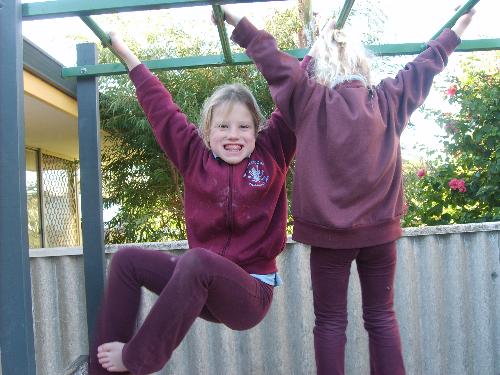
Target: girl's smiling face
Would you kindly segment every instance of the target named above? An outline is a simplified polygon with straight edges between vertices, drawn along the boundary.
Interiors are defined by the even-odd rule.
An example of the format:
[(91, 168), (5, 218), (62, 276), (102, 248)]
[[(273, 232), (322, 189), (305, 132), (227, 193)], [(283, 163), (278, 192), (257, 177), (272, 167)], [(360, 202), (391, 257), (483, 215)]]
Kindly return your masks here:
[(238, 102), (221, 104), (213, 108), (212, 119), (209, 136), (209, 144), (213, 153), (229, 164), (238, 164), (252, 153), (255, 148), (256, 134), (257, 133), (252, 114), (245, 104)]

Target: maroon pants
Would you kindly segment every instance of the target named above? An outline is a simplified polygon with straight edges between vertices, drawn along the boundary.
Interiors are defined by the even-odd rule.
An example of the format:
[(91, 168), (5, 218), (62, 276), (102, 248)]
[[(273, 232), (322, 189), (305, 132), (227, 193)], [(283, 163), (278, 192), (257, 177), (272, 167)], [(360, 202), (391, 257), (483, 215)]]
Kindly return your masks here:
[(343, 375), (346, 338), (348, 285), (352, 260), (356, 260), (361, 287), (364, 325), (369, 335), (370, 375), (405, 375), (398, 324), (393, 307), (394, 294), (393, 287), (396, 263), (396, 246), (394, 241), (386, 244), (358, 249), (331, 249), (312, 247), (310, 259), (315, 318), (314, 337), (315, 354), (318, 375)]
[[(257, 280), (236, 264), (227, 259), (207, 250), (201, 249), (192, 249), (180, 256), (173, 256), (163, 252), (130, 247), (122, 249), (113, 255), (101, 312), (90, 357), (90, 375), (109, 374), (97, 361), (96, 352), (97, 345), (107, 342), (117, 341), (126, 343), (122, 352), (124, 365), (134, 374), (148, 374), (160, 370), (170, 358), (173, 351), (178, 346), (197, 317), (213, 322), (222, 323), (235, 330), (244, 330), (253, 327), (263, 319), (271, 304), (273, 292), (273, 287)], [(140, 303), (141, 285), (160, 296), (140, 327), (135, 333), (136, 322)]]

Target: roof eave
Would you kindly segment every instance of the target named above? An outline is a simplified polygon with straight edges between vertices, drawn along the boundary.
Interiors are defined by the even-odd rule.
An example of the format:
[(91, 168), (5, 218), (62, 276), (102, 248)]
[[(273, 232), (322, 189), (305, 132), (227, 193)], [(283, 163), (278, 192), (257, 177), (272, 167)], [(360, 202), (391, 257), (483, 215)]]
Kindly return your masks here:
[(27, 38), (23, 38), (23, 64), (25, 69), (67, 94), (76, 99), (76, 78), (63, 78), (61, 75), (61, 71), (64, 66), (59, 62), (50, 56)]

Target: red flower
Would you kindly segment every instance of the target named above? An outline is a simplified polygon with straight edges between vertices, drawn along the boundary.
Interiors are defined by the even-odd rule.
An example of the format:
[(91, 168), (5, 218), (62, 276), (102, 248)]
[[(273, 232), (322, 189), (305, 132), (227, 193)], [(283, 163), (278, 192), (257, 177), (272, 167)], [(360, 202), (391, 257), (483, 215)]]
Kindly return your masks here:
[(426, 171), (425, 168), (420, 168), (417, 172), (417, 177), (421, 178), (425, 176), (426, 175)]
[(449, 186), (452, 190), (456, 190), (462, 193), (466, 192), (467, 190), (467, 189), (465, 185), (465, 181), (462, 179), (458, 179), (454, 178), (450, 180), (448, 184)]
[(454, 120), (453, 122), (447, 123), (445, 126), (445, 128), (446, 132), (455, 134), (459, 131), (457, 127), (455, 126), (456, 122)]
[(447, 90), (447, 95), (451, 97), (455, 96), (457, 91), (457, 86), (455, 85), (450, 86)]

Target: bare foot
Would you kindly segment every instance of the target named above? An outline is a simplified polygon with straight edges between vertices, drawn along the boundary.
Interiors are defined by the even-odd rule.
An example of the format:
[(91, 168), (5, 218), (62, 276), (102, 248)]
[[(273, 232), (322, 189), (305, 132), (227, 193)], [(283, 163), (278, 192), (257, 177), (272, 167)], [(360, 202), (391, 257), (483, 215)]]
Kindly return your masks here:
[(99, 362), (103, 368), (110, 372), (125, 372), (129, 370), (124, 366), (122, 359), (122, 350), (124, 346), (124, 343), (118, 342), (109, 342), (111, 343), (106, 343), (98, 347), (98, 351), (97, 356)]

